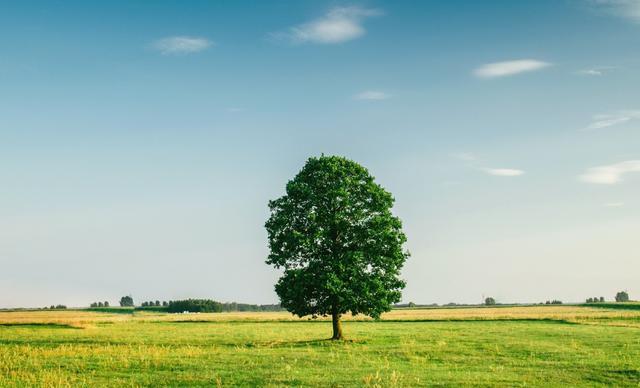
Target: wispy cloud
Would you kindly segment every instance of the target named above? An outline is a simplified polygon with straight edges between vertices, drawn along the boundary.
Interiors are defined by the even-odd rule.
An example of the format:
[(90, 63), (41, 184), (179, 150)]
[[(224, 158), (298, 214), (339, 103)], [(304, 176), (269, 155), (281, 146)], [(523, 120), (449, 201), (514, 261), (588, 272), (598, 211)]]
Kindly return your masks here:
[(593, 76), (599, 76), (603, 75), (603, 72), (601, 70), (595, 69), (584, 69), (586, 70), (581, 70), (576, 73), (580, 75)]
[(600, 114), (593, 116), (592, 121), (584, 130), (596, 130), (605, 128), (626, 123), (633, 120), (640, 119), (640, 110), (623, 110), (605, 114)]
[(384, 92), (380, 91), (368, 90), (370, 91), (364, 91), (357, 94), (353, 96), (353, 99), (358, 100), (382, 100), (390, 98), (390, 95)]
[(359, 38), (364, 35), (366, 31), (363, 25), (364, 21), (370, 17), (382, 15), (381, 10), (364, 8), (356, 6), (348, 7), (336, 7), (331, 9), (322, 17), (300, 25), (289, 28), (288, 31), (272, 33), (271, 37), (277, 40), (282, 40), (297, 44), (305, 43), (332, 44), (340, 43)]
[(488, 174), (496, 176), (509, 177), (521, 176), (525, 173), (523, 170), (508, 168), (484, 168), (481, 170), (485, 172)]
[(549, 63), (533, 59), (521, 59), (519, 60), (515, 60), (491, 63), (483, 65), (473, 71), (477, 77), (484, 78), (494, 78), (508, 76), (526, 72), (530, 72), (543, 69), (552, 65)]
[(584, 182), (596, 184), (616, 184), (622, 182), (624, 175), (633, 172), (640, 172), (640, 160), (630, 160), (614, 164), (595, 167), (587, 169), (585, 173), (578, 178)]
[(178, 36), (173, 36), (160, 39), (152, 43), (151, 47), (164, 55), (184, 55), (199, 52), (205, 50), (214, 44), (210, 41), (208, 39), (200, 37)]
[(604, 66), (600, 67), (594, 67), (581, 70), (577, 71), (576, 74), (584, 76), (602, 76), (610, 72), (610, 71), (615, 69), (615, 67), (609, 66)]
[(636, 22), (640, 22), (640, 1), (636, 0), (590, 0), (589, 2), (595, 10), (612, 15), (632, 20)]

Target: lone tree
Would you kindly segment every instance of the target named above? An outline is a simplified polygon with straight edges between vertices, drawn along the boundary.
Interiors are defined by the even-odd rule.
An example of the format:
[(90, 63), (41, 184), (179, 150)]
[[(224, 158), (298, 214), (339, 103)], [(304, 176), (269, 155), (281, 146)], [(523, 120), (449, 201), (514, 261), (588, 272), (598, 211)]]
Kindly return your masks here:
[(616, 302), (628, 302), (629, 300), (629, 296), (627, 292), (625, 291), (621, 291), (617, 293), (615, 297)]
[(120, 306), (125, 307), (129, 307), (134, 306), (134, 302), (132, 297), (130, 296), (123, 296), (120, 300)]
[(310, 315), (314, 317), (332, 315), (333, 339), (343, 339), (340, 317), (345, 313), (364, 314), (378, 319), (381, 313), (391, 310), (391, 304), (399, 302), (405, 282), (398, 278), (401, 268), (410, 254), (402, 248), (406, 240), (400, 219), (392, 214), (391, 210), (394, 200), (391, 194), (379, 185), (364, 167), (343, 157), (324, 156), (310, 158), (302, 169), (286, 186), (286, 195), (269, 202), (271, 215), (265, 226), (268, 233), (270, 252), (266, 263), (285, 271), (275, 286), (283, 308), (300, 317)]
[(491, 305), (495, 305), (496, 303), (495, 299), (492, 297), (487, 297), (484, 302), (487, 306)]

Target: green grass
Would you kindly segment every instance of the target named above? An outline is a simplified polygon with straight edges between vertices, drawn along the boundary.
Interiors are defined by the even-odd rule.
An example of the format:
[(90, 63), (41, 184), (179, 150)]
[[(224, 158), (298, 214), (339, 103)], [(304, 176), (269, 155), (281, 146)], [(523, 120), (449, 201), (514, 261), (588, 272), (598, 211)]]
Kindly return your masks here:
[(611, 309), (634, 310), (640, 310), (640, 303), (636, 302), (628, 302), (620, 303), (607, 302), (603, 303), (595, 303), (583, 304), (580, 306), (591, 307)]
[(640, 386), (640, 330), (637, 317), (617, 318), (617, 322), (630, 319), (630, 326), (610, 326), (604, 318), (586, 324), (555, 320), (386, 321), (352, 321), (343, 323), (348, 340), (337, 342), (322, 339), (330, 336), (330, 323), (314, 321), (277, 321), (247, 322), (224, 320), (205, 322), (179, 322), (153, 318), (154, 319), (99, 322), (82, 327), (24, 323), (0, 326), (0, 386), (90, 386), (111, 387), (134, 386), (421, 386), (443, 385), (448, 386)]
[(99, 312), (108, 313), (127, 314), (131, 314), (135, 311), (134, 307), (119, 307), (116, 306), (112, 307), (93, 307), (89, 308), (81, 309), (81, 311)]

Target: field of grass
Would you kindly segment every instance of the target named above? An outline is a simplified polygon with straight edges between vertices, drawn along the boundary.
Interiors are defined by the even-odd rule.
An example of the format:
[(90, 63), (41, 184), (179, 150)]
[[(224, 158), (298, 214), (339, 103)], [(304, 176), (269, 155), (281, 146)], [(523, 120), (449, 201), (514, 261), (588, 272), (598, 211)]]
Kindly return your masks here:
[(429, 309), (397, 309), (385, 315), (380, 322), (360, 317), (347, 317), (344, 326), (346, 341), (329, 341), (330, 322), (297, 319), (284, 312), (193, 314), (170, 314), (146, 312), (36, 311), (0, 312), (0, 386), (283, 386), (428, 386), (432, 385), (529, 386), (640, 386), (640, 309), (621, 309), (614, 306), (533, 306), (517, 307)]

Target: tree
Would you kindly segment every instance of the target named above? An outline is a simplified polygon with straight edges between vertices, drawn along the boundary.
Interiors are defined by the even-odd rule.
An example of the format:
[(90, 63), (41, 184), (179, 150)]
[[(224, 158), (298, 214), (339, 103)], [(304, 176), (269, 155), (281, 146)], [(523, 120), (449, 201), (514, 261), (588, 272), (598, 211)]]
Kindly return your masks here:
[(90, 306), (91, 308), (95, 308), (98, 307), (98, 304), (95, 302), (91, 303)]
[(605, 299), (602, 295), (599, 299), (599, 300), (600, 303), (604, 303), (605, 301)]
[(484, 304), (488, 306), (492, 305), (495, 305), (496, 303), (495, 299), (492, 297), (487, 297), (485, 300)]
[(168, 306), (167, 311), (172, 313), (191, 312), (222, 312), (222, 304), (216, 301), (211, 300), (207, 299), (188, 299), (186, 300), (170, 301)]
[(586, 299), (586, 303), (594, 303), (593, 297), (592, 299), (591, 297)]
[(107, 301), (104, 302), (104, 307), (109, 307), (109, 302)]
[(324, 155), (317, 158), (310, 158), (302, 169), (286, 186), (286, 195), (269, 202), (271, 214), (265, 225), (268, 233), (270, 252), (266, 263), (285, 271), (275, 286), (283, 308), (300, 317), (308, 315), (314, 317), (332, 315), (333, 339), (343, 338), (340, 317), (347, 312), (379, 318), (380, 314), (390, 310), (391, 304), (399, 302), (405, 282), (399, 278), (400, 270), (410, 254), (402, 248), (406, 240), (400, 219), (392, 214), (391, 209), (394, 202), (392, 195), (379, 185), (364, 167), (346, 158)]
[(615, 297), (616, 302), (628, 302), (629, 300), (629, 296), (627, 292), (625, 291), (621, 291), (617, 293)]
[(98, 307), (104, 307), (104, 306), (102, 302), (99, 302), (97, 303)]
[(120, 303), (119, 301), (121, 307), (130, 307), (134, 306), (134, 302), (132, 297), (130, 296), (124, 296), (120, 299)]

